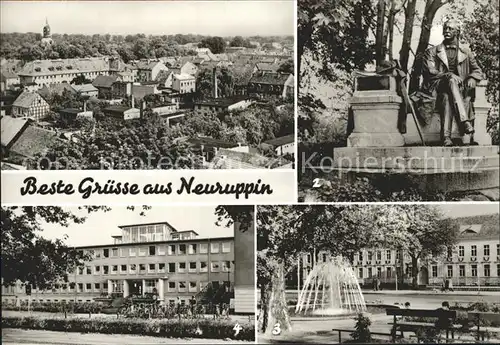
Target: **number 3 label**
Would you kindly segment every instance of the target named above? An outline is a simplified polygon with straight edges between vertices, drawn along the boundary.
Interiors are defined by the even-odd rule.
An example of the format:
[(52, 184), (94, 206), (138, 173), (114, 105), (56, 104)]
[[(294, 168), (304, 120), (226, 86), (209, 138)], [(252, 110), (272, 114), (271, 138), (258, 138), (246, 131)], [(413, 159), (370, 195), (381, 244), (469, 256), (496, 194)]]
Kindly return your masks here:
[(272, 334), (275, 335), (280, 335), (281, 333), (280, 324), (278, 323), (277, 322), (274, 326), (273, 331), (272, 329)]

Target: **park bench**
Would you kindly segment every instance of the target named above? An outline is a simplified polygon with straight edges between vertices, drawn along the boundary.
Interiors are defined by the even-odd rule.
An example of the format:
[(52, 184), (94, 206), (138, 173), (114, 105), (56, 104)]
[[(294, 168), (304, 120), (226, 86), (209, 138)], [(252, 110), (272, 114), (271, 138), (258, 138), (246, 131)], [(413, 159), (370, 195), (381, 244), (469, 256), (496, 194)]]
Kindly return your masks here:
[(393, 322), (388, 324), (392, 325), (392, 337), (393, 343), (396, 339), (396, 335), (399, 330), (400, 334), (400, 338), (404, 338), (404, 332), (413, 332), (418, 335), (417, 331), (421, 329), (434, 329), (437, 327), (435, 322), (422, 322), (414, 321), (398, 320), (398, 317), (410, 317), (433, 318), (437, 320), (446, 320), (446, 327), (442, 330), (446, 330), (446, 341), (448, 342), (450, 334), (452, 339), (454, 339), (455, 330), (461, 329), (462, 325), (454, 324), (457, 314), (456, 310), (446, 310), (438, 309), (434, 310), (424, 309), (410, 309), (388, 308), (385, 314), (393, 316)]
[[(342, 343), (342, 333), (348, 333), (349, 335), (355, 331), (356, 330), (350, 329), (333, 329), (331, 330), (338, 333), (338, 342), (341, 343)], [(376, 332), (370, 332), (371, 335), (379, 335), (381, 336), (392, 337), (392, 334), (390, 333)]]
[(500, 326), (492, 326), (480, 325), (483, 323), (490, 323), (494, 322), (496, 325), (500, 325), (500, 313), (486, 312), (468, 312), (468, 320), (473, 321), (475, 325), (476, 329), (476, 339), (484, 341), (487, 334), (496, 333), (500, 333)]

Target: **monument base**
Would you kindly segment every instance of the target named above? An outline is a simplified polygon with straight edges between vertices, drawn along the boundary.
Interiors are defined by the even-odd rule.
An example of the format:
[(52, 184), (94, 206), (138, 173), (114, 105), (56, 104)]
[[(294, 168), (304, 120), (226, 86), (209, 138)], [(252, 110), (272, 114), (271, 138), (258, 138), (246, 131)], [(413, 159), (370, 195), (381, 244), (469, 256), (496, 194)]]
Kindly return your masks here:
[(463, 146), (459, 147), (421, 146), (409, 147), (352, 147), (338, 148), (334, 150), (334, 163), (335, 169), (343, 179), (348, 181), (360, 176), (374, 176), (387, 174), (411, 176), (420, 189), (427, 191), (454, 192), (469, 192), (489, 189), (492, 196), (499, 195), (493, 191), (499, 189), (500, 182), (499, 165), (499, 146)]
[(397, 147), (404, 146), (405, 142), (404, 137), (400, 133), (396, 133), (352, 133), (347, 139), (347, 146), (352, 147), (383, 147), (392, 146)]

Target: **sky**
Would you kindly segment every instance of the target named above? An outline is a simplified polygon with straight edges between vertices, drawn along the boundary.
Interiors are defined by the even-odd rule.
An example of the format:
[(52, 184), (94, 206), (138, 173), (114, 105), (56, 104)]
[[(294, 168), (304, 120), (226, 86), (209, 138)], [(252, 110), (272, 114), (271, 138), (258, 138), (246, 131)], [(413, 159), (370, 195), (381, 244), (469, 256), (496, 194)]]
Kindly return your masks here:
[(498, 203), (478, 204), (450, 203), (440, 205), (440, 209), (441, 208), (447, 217), (454, 218), (466, 216), (471, 216), (489, 214), (500, 213), (500, 206)]
[(166, 221), (179, 231), (186, 230), (193, 230), (197, 232), (200, 238), (234, 236), (234, 231), (233, 227), (219, 226), (215, 225), (217, 218), (214, 213), (216, 206), (153, 206), (150, 210), (146, 210), (144, 216), (140, 215), (141, 211), (141, 207), (136, 207), (135, 211), (127, 210), (125, 206), (113, 206), (109, 212), (100, 211), (89, 214), (84, 210), (80, 210), (76, 207), (63, 207), (65, 210), (70, 211), (80, 216), (87, 216), (87, 220), (82, 224), (74, 224), (67, 228), (52, 224), (42, 223), (43, 231), (39, 234), (48, 239), (64, 238), (65, 233), (68, 237), (65, 243), (70, 246), (104, 245), (113, 243), (112, 235), (121, 235), (121, 231), (117, 226)]
[(289, 0), (277, 1), (269, 0), (255, 1), (251, 0), (227, 1), (196, 1), (192, 0), (186, 1), (164, 0), (166, 1), (0, 1), (1, 22), (0, 27), (1, 32), (41, 32), (47, 16), (52, 33), (66, 34), (134, 34), (138, 33), (151, 34), (198, 34), (216, 36), (293, 35), (295, 30), (294, 15), (294, 2)]

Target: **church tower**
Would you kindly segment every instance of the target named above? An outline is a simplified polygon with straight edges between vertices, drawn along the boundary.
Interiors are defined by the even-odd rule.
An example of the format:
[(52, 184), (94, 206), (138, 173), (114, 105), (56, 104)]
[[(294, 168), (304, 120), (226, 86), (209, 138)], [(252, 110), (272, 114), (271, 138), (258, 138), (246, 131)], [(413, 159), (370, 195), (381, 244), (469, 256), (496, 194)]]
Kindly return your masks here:
[(44, 45), (46, 46), (48, 45), (52, 45), (53, 41), (51, 35), (51, 30), (46, 17), (46, 23), (44, 27), (43, 28), (43, 36), (41, 41), (43, 46)]

